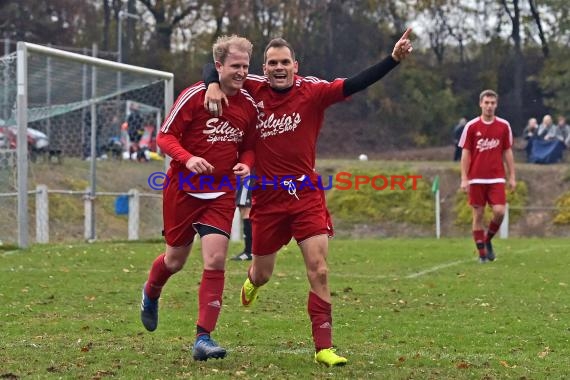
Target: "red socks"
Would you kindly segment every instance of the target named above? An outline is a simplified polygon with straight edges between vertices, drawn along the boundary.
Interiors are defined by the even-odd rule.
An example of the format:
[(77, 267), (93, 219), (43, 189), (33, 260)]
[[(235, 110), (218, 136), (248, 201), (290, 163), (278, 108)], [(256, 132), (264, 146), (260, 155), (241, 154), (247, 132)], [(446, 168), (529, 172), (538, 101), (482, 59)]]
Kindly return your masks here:
[(473, 233), (473, 237), (480, 256), (481, 257), (486, 257), (485, 244), (484, 246), (485, 240), (485, 234), (484, 230), (474, 230)]
[(173, 273), (168, 270), (165, 265), (164, 260), (165, 254), (163, 253), (156, 258), (152, 265), (151, 269), (145, 288), (145, 292), (148, 297), (152, 299), (155, 299), (159, 298), (162, 290), (162, 288), (169, 278)]
[(221, 310), (222, 302), (222, 295), (224, 287), (225, 273), (223, 270), (204, 270), (199, 290), (199, 312), (197, 325), (207, 332), (212, 332), (215, 328)]
[(487, 242), (489, 242), (497, 232), (498, 231), (500, 227), (500, 223), (497, 224), (494, 220), (491, 220), (491, 221), (489, 225), (487, 234), (486, 239)]
[(332, 305), (322, 299), (310, 290), (308, 300), (308, 311), (312, 325), (312, 333), (315, 346), (317, 352), (322, 349), (327, 349), (332, 347)]

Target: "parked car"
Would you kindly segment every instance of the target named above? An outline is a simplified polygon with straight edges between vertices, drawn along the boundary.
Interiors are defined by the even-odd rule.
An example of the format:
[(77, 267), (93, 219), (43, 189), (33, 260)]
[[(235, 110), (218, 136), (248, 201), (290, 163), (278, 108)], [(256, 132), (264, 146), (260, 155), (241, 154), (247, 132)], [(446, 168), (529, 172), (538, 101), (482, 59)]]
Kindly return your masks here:
[[(40, 155), (48, 152), (49, 140), (46, 134), (38, 130), (32, 128), (28, 128), (27, 133), (28, 149), (31, 160), (34, 161)], [(5, 149), (16, 149), (17, 145), (17, 126), (4, 126), (0, 125), (0, 148)]]

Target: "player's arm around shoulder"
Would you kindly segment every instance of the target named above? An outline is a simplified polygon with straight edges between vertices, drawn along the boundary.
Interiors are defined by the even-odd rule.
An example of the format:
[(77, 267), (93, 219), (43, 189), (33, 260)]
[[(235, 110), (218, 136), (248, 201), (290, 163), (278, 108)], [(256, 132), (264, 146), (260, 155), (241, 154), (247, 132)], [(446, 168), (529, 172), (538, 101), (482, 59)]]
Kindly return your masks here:
[(245, 114), (245, 122), (242, 128), (244, 133), (242, 140), (239, 146), (239, 163), (233, 168), (235, 175), (245, 176), (249, 175), (255, 161), (255, 155), (254, 151), (257, 131), (256, 128), (259, 116), (259, 110), (255, 103), (255, 101), (245, 89), (240, 90), (242, 96), (240, 100), (244, 103), (239, 107)]

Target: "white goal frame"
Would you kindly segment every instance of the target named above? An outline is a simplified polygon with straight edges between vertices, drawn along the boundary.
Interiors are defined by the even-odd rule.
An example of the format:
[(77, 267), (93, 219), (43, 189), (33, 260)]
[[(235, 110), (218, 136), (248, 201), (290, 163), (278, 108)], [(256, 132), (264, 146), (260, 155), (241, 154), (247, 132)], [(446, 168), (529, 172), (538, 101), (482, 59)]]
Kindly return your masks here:
[[(25, 42), (17, 42), (17, 83), (16, 120), (18, 129), (17, 136), (17, 206), (18, 228), (18, 246), (26, 249), (29, 245), (28, 205), (28, 146), (27, 142), (28, 112), (28, 53), (32, 52), (73, 61), (79, 63), (93, 65), (92, 76), (92, 99), (97, 97), (97, 68), (103, 68), (115, 70), (119, 73), (126, 72), (164, 80), (164, 95), (165, 113), (172, 108), (174, 92), (174, 75), (170, 73), (106, 60)], [(96, 114), (96, 101), (91, 101), (91, 148), (95, 148), (96, 129), (97, 125)], [(96, 159), (91, 159), (91, 166), (90, 197), (94, 197), (96, 192), (96, 179), (95, 175)], [(91, 216), (92, 236), (95, 237), (94, 208)]]

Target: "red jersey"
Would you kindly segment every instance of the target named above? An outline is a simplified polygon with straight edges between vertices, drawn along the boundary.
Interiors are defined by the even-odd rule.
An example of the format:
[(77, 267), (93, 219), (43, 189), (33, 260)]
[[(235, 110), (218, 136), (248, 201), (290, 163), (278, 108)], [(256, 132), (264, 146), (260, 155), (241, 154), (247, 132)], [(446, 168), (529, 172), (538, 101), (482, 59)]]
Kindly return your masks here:
[(513, 138), (509, 122), (496, 116), (493, 121), (489, 123), (483, 121), (480, 116), (467, 123), (462, 134), (458, 145), (462, 148), (470, 151), (471, 157), (470, 165), (467, 175), (470, 184), (474, 183), (485, 184), (505, 182), (505, 171), (503, 161), (503, 152), (511, 147), (513, 143)]
[(264, 178), (290, 176), (309, 175), (314, 172), (317, 140), (323, 122), (325, 109), (334, 103), (344, 100), (343, 89), (344, 79), (337, 79), (331, 82), (312, 77), (305, 77), (295, 76), (294, 86), (284, 92), (279, 92), (270, 88), (268, 78), (249, 74), (244, 86), (257, 102), (257, 106), (260, 113), (257, 128), (257, 137), (255, 145), (256, 167), (256, 176)]
[[(236, 180), (232, 168), (240, 161), (251, 167), (253, 166), (253, 151), (255, 140), (255, 126), (258, 119), (258, 112), (252, 97), (243, 89), (235, 95), (228, 97), (230, 106), (224, 108), (222, 117), (213, 117), (203, 106), (206, 87), (203, 82), (199, 82), (181, 92), (163, 124), (157, 138), (157, 143), (162, 151), (172, 157), (169, 174), (179, 176), (181, 188), (188, 192), (199, 193), (236, 191)], [(202, 157), (214, 166), (214, 172), (208, 175), (192, 175), (185, 165), (192, 156)]]

